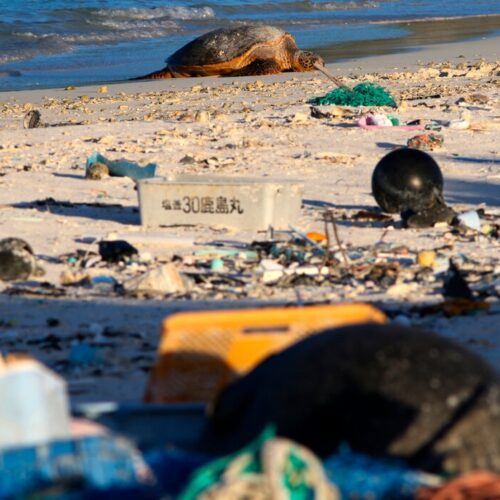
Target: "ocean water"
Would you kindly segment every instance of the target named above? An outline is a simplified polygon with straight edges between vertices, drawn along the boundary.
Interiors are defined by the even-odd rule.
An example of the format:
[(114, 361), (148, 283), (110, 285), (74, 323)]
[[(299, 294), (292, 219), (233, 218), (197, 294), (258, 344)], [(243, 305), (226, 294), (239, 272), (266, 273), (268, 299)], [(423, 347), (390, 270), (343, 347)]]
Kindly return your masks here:
[(0, 0), (0, 90), (52, 87), (123, 80), (162, 68), (167, 56), (196, 36), (213, 29), (252, 23), (264, 23), (276, 25), (291, 32), (300, 47), (315, 50), (329, 62), (381, 52), (411, 50), (423, 44), (482, 37), (500, 33), (500, 0), (204, 0)]

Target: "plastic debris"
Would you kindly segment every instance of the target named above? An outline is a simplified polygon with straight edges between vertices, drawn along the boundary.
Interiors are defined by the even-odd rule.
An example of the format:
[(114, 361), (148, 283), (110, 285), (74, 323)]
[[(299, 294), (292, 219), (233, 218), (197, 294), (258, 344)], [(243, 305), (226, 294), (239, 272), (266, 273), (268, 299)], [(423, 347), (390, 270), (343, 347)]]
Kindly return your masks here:
[(393, 318), (391, 322), (392, 323), (401, 326), (407, 327), (411, 327), (412, 325), (411, 319), (407, 316), (403, 314), (399, 314)]
[(361, 127), (367, 127), (371, 126), (382, 127), (392, 127), (393, 123), (387, 115), (381, 114), (367, 114), (359, 119), (358, 124)]
[(424, 130), (425, 125), (420, 123), (405, 124), (401, 124), (398, 118), (392, 115), (376, 114), (372, 114), (363, 115), (358, 121), (358, 126), (365, 129), (385, 129), (390, 126), (392, 130), (412, 131), (417, 130)]
[(179, 313), (170, 317), (164, 322), (157, 361), (151, 372), (145, 396), (146, 402), (167, 403), (213, 401), (219, 392), (238, 375), (246, 373), (266, 358), (299, 340), (315, 333), (322, 327), (385, 321), (385, 316), (374, 307), (363, 304), (342, 304), (304, 307), (283, 307), (224, 311), (220, 310), (189, 313)]
[(429, 250), (426, 250), (418, 252), (417, 257), (417, 264), (421, 266), (422, 267), (433, 267), (435, 263), (436, 257), (437, 255), (435, 251)]
[(473, 210), (474, 211), (470, 211), (458, 214), (456, 217), (456, 223), (463, 226), (476, 231), (481, 231), (481, 221), (479, 215), (477, 211)]
[(233, 177), (235, 176), (178, 174), (167, 177), (160, 177), (139, 182), (138, 193), (142, 225), (147, 227), (179, 225), (220, 225), (251, 231), (266, 230), (271, 225), (276, 228), (286, 228), (288, 223), (293, 222), (299, 219), (303, 188), (303, 182), (291, 178)]
[[(0, 449), (45, 443), (52, 440), (66, 438), (70, 436), (69, 413), (69, 405), (66, 393), (66, 382), (60, 377), (35, 360), (25, 357), (10, 356), (5, 358), (0, 358), (0, 392), (2, 396), (2, 403), (0, 407)], [(5, 464), (3, 461), (0, 476), (0, 485), (5, 474)]]
[(222, 259), (218, 258), (212, 260), (210, 266), (211, 270), (215, 272), (220, 272), (220, 271), (224, 270), (224, 262)]
[[(297, 441), (322, 457), (330, 456), (341, 443), (351, 444), (358, 451), (376, 456), (387, 455), (400, 436), (393, 430), (404, 428), (410, 438), (405, 442), (404, 451), (394, 451), (391, 456), (411, 460), (414, 467), (429, 468), (428, 457), (436, 453), (441, 442), (435, 439), (436, 428), (446, 430), (446, 441), (452, 446), (440, 452), (449, 452), (461, 460), (441, 463), (443, 473), (460, 473), (486, 463), (489, 457), (495, 457), (500, 447), (500, 437), (495, 432), (499, 405), (498, 378), (492, 367), (460, 345), (440, 336), (414, 328), (406, 328), (396, 325), (358, 325), (322, 331), (301, 341), (267, 359), (246, 376), (234, 382), (223, 391), (215, 404), (208, 435), (213, 450), (233, 451), (260, 433), (267, 423), (274, 422), (278, 434)], [(421, 410), (414, 413), (413, 408), (429, 408), (428, 417), (435, 423), (419, 427), (419, 433), (412, 433)], [(456, 397), (458, 390), (461, 395), (454, 405), (448, 405), (449, 397)], [(307, 405), (292, 405), (292, 401), (307, 401)], [(468, 412), (482, 416), (480, 422)], [(465, 435), (475, 437), (465, 443)], [(429, 357), (429, 348), (436, 354)], [(390, 368), (391, 378), (385, 377)], [(429, 380), (434, 381), (430, 391)]]
[(438, 165), (430, 155), (414, 149), (400, 148), (387, 154), (377, 164), (372, 175), (372, 191), (377, 203), (385, 212), (394, 213), (410, 210), (417, 212), (433, 206), (437, 201), (442, 200), (443, 184), (443, 178), (442, 173)]
[(452, 120), (447, 124), (448, 128), (458, 130), (465, 130), (470, 128), (470, 121), (465, 119), (458, 119), (456, 120)]
[(345, 86), (335, 89), (321, 97), (315, 97), (308, 102), (314, 105), (326, 105), (331, 104), (347, 106), (388, 106), (396, 109), (397, 105), (393, 97), (381, 86), (373, 83), (360, 83), (351, 89)]
[(262, 498), (307, 500), (313, 498), (328, 500), (341, 500), (336, 487), (328, 482), (321, 463), (317, 457), (304, 447), (287, 439), (275, 438), (272, 429), (267, 429), (258, 439), (235, 454), (222, 458), (203, 466), (193, 474), (192, 480), (178, 498), (182, 500), (195, 500), (211, 494), (216, 498)]
[(76, 439), (60, 439), (35, 447), (17, 447), (0, 451), (2, 470), (0, 474), (0, 498), (50, 497), (65, 498), (117, 498), (154, 499), (154, 484), (152, 474), (138, 450), (129, 442), (121, 437), (101, 435)]
[(93, 288), (96, 289), (102, 293), (111, 292), (114, 290), (117, 285), (117, 280), (113, 276), (105, 275), (99, 275), (93, 276), (88, 279)]
[(100, 349), (91, 345), (87, 341), (83, 341), (74, 344), (71, 348), (69, 356), (69, 362), (72, 367), (89, 366), (102, 364), (103, 360)]
[(154, 162), (141, 167), (138, 163), (125, 160), (109, 160), (99, 153), (95, 153), (88, 157), (86, 165), (86, 178), (93, 178), (96, 174), (99, 179), (99, 174), (93, 173), (93, 169), (95, 168), (102, 174), (102, 166), (107, 167), (110, 176), (129, 177), (134, 180), (137, 180), (151, 178), (155, 176), (157, 166)]
[(447, 483), (440, 487), (422, 487), (416, 494), (416, 500), (492, 500), (500, 498), (500, 476), (491, 472), (485, 471), (473, 471), (453, 479), (450, 479)]
[(254, 251), (243, 248), (202, 248), (194, 251), (194, 255), (197, 256), (209, 258), (217, 258), (221, 259), (226, 258), (235, 258), (239, 257), (249, 261), (254, 261), (258, 260), (258, 253)]
[(457, 298), (447, 299), (436, 308), (436, 312), (443, 312), (448, 317), (477, 314), (481, 312), (487, 312), (490, 308), (490, 303), (483, 301), (474, 299), (462, 298)]
[(275, 261), (266, 259), (260, 262), (259, 271), (262, 277), (262, 282), (265, 284), (271, 284), (276, 282), (283, 276), (284, 272), (284, 266)]
[(306, 235), (309, 239), (316, 242), (317, 243), (319, 243), (327, 241), (327, 238), (325, 234), (313, 231), (312, 232), (308, 232)]
[(123, 262), (136, 255), (138, 255), (138, 250), (128, 242), (124, 240), (112, 240), (108, 241), (99, 241), (98, 245), (99, 247), (99, 253), (102, 259), (107, 262), (111, 262), (115, 263), (119, 262)]
[(468, 284), (461, 274), (456, 264), (450, 259), (448, 271), (444, 278), (443, 294), (445, 297), (454, 298), (465, 299), (469, 300), (473, 298), (472, 292)]
[(442, 147), (444, 142), (444, 136), (440, 134), (432, 133), (427, 134), (423, 134), (417, 135), (407, 140), (407, 147), (427, 151), (432, 151)]
[(420, 489), (441, 485), (441, 480), (438, 476), (411, 469), (403, 460), (390, 460), (372, 457), (353, 452), (348, 446), (344, 445), (339, 448), (338, 452), (324, 460), (323, 465), (328, 478), (339, 490), (342, 498), (351, 498), (381, 500), (412, 500)]
[(150, 270), (145, 273), (127, 280), (123, 284), (123, 288), (128, 292), (143, 292), (167, 294), (171, 294), (175, 293), (182, 294), (187, 292), (188, 288), (188, 280), (180, 274), (174, 264), (170, 263)]

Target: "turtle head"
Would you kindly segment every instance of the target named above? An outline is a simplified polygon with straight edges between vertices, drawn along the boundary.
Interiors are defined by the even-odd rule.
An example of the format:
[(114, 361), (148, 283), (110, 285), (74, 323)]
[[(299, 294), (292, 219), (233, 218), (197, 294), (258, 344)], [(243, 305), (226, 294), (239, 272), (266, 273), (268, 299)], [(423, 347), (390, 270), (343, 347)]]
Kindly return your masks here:
[(324, 62), (322, 58), (313, 52), (301, 50), (296, 50), (293, 55), (291, 63), (292, 63), (292, 70), (300, 72), (306, 72), (315, 70), (319, 66), (324, 66)]
[(341, 87), (345, 87), (341, 80), (334, 76), (326, 69), (324, 61), (320, 56), (310, 51), (296, 50), (292, 56), (291, 66), (293, 71), (304, 72), (318, 70), (324, 74), (338, 86)]
[(322, 72), (339, 87), (343, 87), (342, 82), (328, 71), (325, 66), (325, 62), (323, 58), (314, 53), (307, 50), (297, 50), (293, 53), (292, 60), (292, 69), (295, 71), (313, 71), (316, 69)]

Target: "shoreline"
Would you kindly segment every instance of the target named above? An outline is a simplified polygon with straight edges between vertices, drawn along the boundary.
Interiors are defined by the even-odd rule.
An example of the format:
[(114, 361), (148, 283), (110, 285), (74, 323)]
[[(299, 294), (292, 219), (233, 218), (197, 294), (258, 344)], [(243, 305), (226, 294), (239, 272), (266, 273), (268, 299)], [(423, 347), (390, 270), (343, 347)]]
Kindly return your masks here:
[[(388, 23), (381, 21), (370, 22), (369, 25), (388, 24), (408, 33), (404, 35), (393, 37), (362, 40), (355, 40), (348, 42), (339, 42), (321, 47), (308, 48), (323, 57), (328, 65), (335, 65), (382, 56), (409, 56), (416, 52), (424, 52), (435, 47), (446, 46), (452, 44), (467, 44), (500, 39), (500, 14), (471, 16), (463, 18), (443, 18), (443, 19), (396, 21)], [(63, 88), (67, 86), (90, 87), (97, 85), (124, 83), (116, 78), (99, 80), (89, 83), (77, 84), (78, 79), (86, 79), (80, 69), (73, 82), (69, 73), (64, 81), (62, 77), (68, 69), (59, 68), (62, 83), (58, 86), (23, 88), (6, 90), (0, 89), (0, 95), (5, 92), (17, 92)], [(144, 74), (159, 68), (163, 63), (163, 59), (159, 59), (157, 67), (137, 68), (138, 74)], [(0, 75), (18, 72), (7, 64), (4, 70), (0, 65)], [(15, 79), (24, 77), (20, 76), (4, 76), (0, 78), (12, 78), (13, 87), (15, 87)], [(121, 69), (116, 68), (110, 70), (123, 74), (124, 64)], [(103, 67), (103, 73), (107, 69)]]
[[(457, 63), (461, 61), (477, 61), (481, 59), (492, 60), (500, 59), (500, 35), (479, 40), (462, 41), (431, 45), (420, 47), (415, 47), (409, 52), (399, 52), (394, 54), (374, 55), (356, 58), (326, 65), (335, 75), (341, 77), (358, 76), (366, 72), (382, 72), (402, 70), (414, 70), (426, 64), (433, 62), (444, 62)], [(304, 80), (311, 78), (313, 74), (323, 78), (319, 72), (313, 73), (284, 73), (269, 76), (233, 77), (199, 77), (162, 80), (126, 81), (104, 81), (90, 85), (79, 86), (72, 90), (66, 90), (62, 88), (46, 88), (23, 90), (0, 91), (0, 103), (11, 100), (15, 100), (20, 103), (32, 102), (33, 104), (42, 102), (42, 98), (75, 97), (81, 93), (91, 96), (99, 96), (98, 88), (104, 85), (108, 86), (108, 92), (104, 95), (113, 95), (123, 92), (148, 92), (184, 90), (196, 85), (205, 85), (215, 88), (233, 82), (244, 83), (260, 80), (270, 83), (277, 83), (293, 79)]]
[(369, 23), (373, 24), (380, 24), (393, 26), (408, 31), (406, 35), (399, 37), (392, 37), (370, 40), (361, 40), (342, 43), (316, 50), (327, 62), (335, 62), (339, 60), (351, 60), (357, 58), (364, 58), (372, 56), (407, 53), (416, 49), (452, 43), (465, 43), (500, 36), (500, 15), (490, 15), (486, 16), (477, 16), (450, 18), (423, 19), (411, 20), (406, 22), (396, 21), (388, 23), (384, 21)]

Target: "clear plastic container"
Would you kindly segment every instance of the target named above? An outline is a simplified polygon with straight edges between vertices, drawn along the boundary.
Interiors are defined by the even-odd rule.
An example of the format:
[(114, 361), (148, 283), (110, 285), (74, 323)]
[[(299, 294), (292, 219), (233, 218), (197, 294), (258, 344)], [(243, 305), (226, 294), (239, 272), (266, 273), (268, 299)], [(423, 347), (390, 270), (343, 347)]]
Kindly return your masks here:
[(66, 385), (63, 379), (40, 363), (30, 358), (10, 356), (6, 358), (0, 358), (0, 448), (14, 447), (44, 443), (56, 439), (64, 439), (70, 437), (70, 419)]

